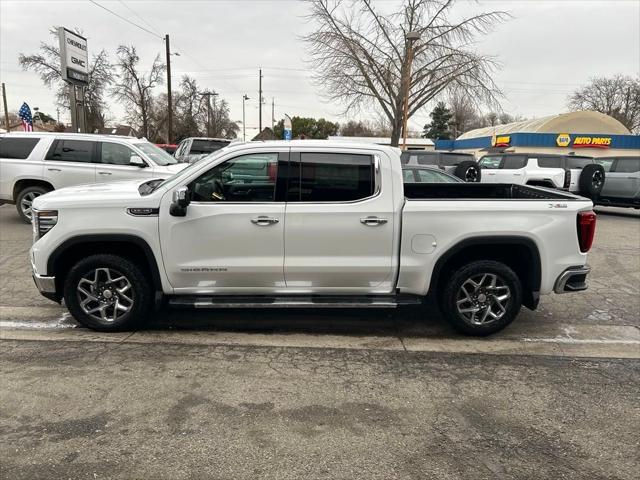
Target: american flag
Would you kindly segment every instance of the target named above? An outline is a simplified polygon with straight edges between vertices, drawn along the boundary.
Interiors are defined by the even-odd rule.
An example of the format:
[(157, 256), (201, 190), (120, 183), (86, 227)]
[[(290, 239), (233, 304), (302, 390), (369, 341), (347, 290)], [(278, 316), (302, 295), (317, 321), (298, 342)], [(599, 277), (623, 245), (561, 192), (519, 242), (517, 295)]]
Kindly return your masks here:
[(26, 102), (24, 102), (21, 107), (18, 114), (22, 121), (23, 129), (25, 131), (33, 131), (33, 121), (31, 112), (30, 108)]

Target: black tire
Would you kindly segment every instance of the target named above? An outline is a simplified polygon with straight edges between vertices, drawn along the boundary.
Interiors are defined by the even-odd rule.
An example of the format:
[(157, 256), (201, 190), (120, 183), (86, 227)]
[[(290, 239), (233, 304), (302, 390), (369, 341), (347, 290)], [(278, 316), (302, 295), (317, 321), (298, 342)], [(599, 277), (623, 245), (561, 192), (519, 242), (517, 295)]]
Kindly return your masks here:
[[(441, 304), (442, 312), (451, 325), (460, 332), (472, 336), (485, 336), (502, 330), (514, 320), (519, 313), (522, 303), (522, 288), (520, 280), (513, 270), (506, 265), (497, 261), (483, 260), (472, 262), (453, 271), (448, 278), (442, 292)], [(501, 304), (504, 311), (499, 318), (481, 323), (473, 322), (460, 311), (468, 308), (478, 308), (472, 303), (460, 303), (460, 309), (458, 303), (465, 290), (461, 290), (464, 285), (467, 292), (469, 288), (469, 279), (475, 279), (476, 283), (484, 274), (488, 275), (487, 279), (490, 283), (492, 274), (497, 278), (496, 285), (505, 285), (508, 289), (508, 293), (503, 287), (481, 289), (466, 296), (472, 298), (477, 294), (474, 301), (481, 300), (490, 306), (491, 311), (499, 310), (496, 299), (507, 293), (511, 295)], [(477, 315), (484, 316), (482, 306)], [(465, 312), (473, 316), (473, 312)]]
[(31, 218), (30, 207), (32, 200), (36, 197), (49, 192), (50, 190), (41, 186), (29, 186), (19, 192), (16, 198), (16, 207), (19, 217), (26, 223), (31, 223)]
[[(71, 314), (81, 324), (95, 331), (110, 332), (128, 330), (141, 324), (152, 310), (153, 304), (153, 291), (149, 280), (138, 265), (121, 256), (108, 254), (100, 254), (87, 257), (81, 260), (72, 267), (67, 276), (64, 283), (64, 295), (65, 303)], [(83, 301), (88, 297), (77, 289), (82, 280), (81, 288), (95, 295), (96, 301), (90, 301), (85, 308), (90, 311), (96, 306), (109, 302), (104, 311), (106, 316), (113, 316), (112, 320), (104, 320), (88, 313), (81, 306), (81, 295), (84, 295)], [(114, 273), (111, 277), (123, 276), (129, 284), (130, 288), (121, 293), (114, 289), (126, 286), (124, 281), (116, 283), (100, 282), (100, 278), (105, 279), (105, 268)], [(101, 270), (98, 275), (95, 290), (90, 290), (86, 277), (92, 278), (97, 268)], [(114, 302), (121, 302), (120, 307), (129, 306), (129, 310), (119, 316), (112, 313), (116, 311)], [(129, 298), (131, 302), (125, 301), (124, 298)], [(109, 290), (109, 299), (105, 297)], [(126, 296), (130, 290), (132, 295)]]
[(468, 160), (462, 162), (455, 167), (454, 175), (466, 182), (472, 183), (481, 182), (481, 171), (480, 167), (478, 163), (473, 161)]
[(605, 181), (605, 171), (601, 164), (588, 164), (582, 170), (579, 179), (579, 191), (581, 195), (594, 200), (601, 192)]

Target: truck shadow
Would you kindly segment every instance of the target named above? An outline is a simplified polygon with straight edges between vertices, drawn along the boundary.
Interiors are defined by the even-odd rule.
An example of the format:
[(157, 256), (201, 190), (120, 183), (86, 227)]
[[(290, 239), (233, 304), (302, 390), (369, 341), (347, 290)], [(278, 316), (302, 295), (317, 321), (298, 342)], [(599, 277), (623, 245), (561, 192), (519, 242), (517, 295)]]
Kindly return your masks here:
[(198, 310), (175, 310), (166, 308), (159, 311), (140, 329), (150, 331), (222, 331), (268, 333), (292, 333), (349, 335), (366, 336), (392, 336), (397, 335), (423, 337), (451, 336), (453, 331), (435, 308), (401, 307), (393, 310), (319, 309), (217, 309), (204, 311)]

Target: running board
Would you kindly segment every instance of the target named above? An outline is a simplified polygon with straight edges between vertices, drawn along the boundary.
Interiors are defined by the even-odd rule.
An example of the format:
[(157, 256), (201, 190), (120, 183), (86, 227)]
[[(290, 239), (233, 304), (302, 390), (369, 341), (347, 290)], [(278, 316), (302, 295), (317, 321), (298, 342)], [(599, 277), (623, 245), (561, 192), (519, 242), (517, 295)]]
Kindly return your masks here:
[(242, 296), (173, 296), (168, 299), (169, 306), (179, 308), (213, 309), (218, 308), (395, 308), (400, 305), (419, 305), (422, 301), (421, 297), (407, 296), (313, 296), (252, 297)]

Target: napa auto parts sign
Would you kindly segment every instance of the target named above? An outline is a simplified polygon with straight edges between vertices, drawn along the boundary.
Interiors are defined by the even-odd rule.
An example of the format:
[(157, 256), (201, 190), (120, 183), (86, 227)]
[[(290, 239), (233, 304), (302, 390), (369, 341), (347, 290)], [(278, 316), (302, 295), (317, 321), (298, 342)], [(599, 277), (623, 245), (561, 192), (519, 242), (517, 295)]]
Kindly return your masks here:
[(59, 27), (58, 32), (60, 47), (61, 71), (63, 80), (73, 83), (84, 85), (88, 84), (89, 76), (89, 65), (87, 45), (87, 39), (63, 27)]
[(590, 136), (578, 135), (574, 136), (564, 133), (557, 136), (556, 141), (557, 146), (561, 147), (584, 148), (598, 148), (605, 149), (610, 148), (613, 139), (609, 136)]

